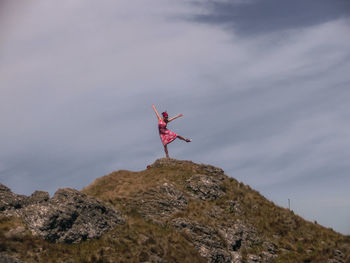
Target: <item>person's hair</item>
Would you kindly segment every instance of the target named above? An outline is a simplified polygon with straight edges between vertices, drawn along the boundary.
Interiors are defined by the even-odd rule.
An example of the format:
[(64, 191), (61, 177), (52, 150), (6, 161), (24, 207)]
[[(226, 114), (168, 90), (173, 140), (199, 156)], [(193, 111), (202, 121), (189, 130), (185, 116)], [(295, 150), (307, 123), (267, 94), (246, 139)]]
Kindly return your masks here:
[[(168, 113), (165, 111), (163, 112), (162, 113), (163, 118), (168, 117)], [(166, 124), (168, 121), (169, 120), (165, 120)]]

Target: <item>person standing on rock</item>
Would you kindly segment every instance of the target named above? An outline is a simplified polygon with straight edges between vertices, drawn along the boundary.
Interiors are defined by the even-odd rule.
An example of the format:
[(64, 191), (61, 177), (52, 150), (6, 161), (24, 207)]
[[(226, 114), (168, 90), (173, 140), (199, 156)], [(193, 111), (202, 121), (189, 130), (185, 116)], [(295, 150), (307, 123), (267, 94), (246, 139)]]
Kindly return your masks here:
[(166, 158), (169, 158), (168, 150), (167, 148), (167, 144), (171, 143), (173, 141), (177, 138), (187, 142), (191, 142), (191, 139), (187, 139), (167, 129), (167, 123), (175, 119), (183, 116), (183, 114), (179, 114), (176, 116), (169, 119), (168, 116), (167, 112), (163, 112), (162, 114), (163, 118), (161, 118), (157, 111), (155, 106), (153, 104), (152, 106), (158, 118), (158, 126), (160, 138), (163, 144), (165, 153), (166, 154)]

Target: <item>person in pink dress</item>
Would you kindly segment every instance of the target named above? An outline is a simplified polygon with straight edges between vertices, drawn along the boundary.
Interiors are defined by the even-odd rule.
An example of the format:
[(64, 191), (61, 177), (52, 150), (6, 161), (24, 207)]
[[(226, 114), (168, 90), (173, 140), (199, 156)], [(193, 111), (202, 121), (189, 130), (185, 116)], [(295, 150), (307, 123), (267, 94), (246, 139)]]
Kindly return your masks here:
[(161, 118), (157, 111), (155, 106), (153, 104), (152, 106), (158, 118), (158, 126), (160, 138), (163, 144), (165, 153), (166, 154), (166, 158), (169, 158), (168, 150), (167, 148), (167, 144), (171, 143), (173, 141), (177, 138), (187, 142), (191, 142), (191, 139), (187, 139), (167, 129), (167, 123), (168, 123), (175, 119), (183, 116), (183, 114), (178, 114), (177, 116), (170, 118), (168, 118), (168, 114), (165, 112), (162, 113), (163, 118)]

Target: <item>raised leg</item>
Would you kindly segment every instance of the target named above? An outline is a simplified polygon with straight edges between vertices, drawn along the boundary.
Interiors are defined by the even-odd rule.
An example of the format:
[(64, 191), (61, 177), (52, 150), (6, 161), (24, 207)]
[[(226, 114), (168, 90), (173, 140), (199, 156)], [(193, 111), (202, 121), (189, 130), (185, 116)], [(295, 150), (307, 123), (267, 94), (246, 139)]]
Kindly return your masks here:
[(191, 142), (191, 139), (187, 139), (179, 135), (176, 137), (187, 142)]

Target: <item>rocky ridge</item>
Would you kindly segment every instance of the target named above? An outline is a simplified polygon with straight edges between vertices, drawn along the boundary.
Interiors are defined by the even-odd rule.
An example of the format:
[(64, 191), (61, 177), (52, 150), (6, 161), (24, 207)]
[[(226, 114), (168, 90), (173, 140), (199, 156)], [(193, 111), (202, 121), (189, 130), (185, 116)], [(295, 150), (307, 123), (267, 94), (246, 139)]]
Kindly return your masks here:
[[(143, 172), (120, 171), (98, 179), (81, 192), (74, 189), (59, 189), (51, 199), (46, 192), (38, 191), (29, 197), (12, 193), (6, 186), (0, 185), (0, 217), (18, 217), (23, 219), (26, 228), (19, 226), (4, 233), (6, 238), (13, 240), (24, 234), (27, 228), (34, 235), (52, 243), (76, 243), (89, 248), (84, 252), (93, 256), (77, 259), (67, 258), (62, 254), (59, 262), (157, 262), (161, 263), (172, 262), (250, 263), (257, 262), (267, 263), (280, 262), (307, 262), (348, 263), (350, 259), (346, 254), (350, 249), (339, 234), (324, 229), (320, 226), (302, 220), (291, 211), (276, 206), (245, 185), (227, 176), (222, 169), (213, 166), (172, 159), (158, 159)], [(101, 238), (92, 248), (83, 241)], [(0, 256), (12, 257), (7, 248)]]

